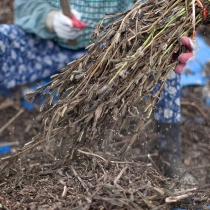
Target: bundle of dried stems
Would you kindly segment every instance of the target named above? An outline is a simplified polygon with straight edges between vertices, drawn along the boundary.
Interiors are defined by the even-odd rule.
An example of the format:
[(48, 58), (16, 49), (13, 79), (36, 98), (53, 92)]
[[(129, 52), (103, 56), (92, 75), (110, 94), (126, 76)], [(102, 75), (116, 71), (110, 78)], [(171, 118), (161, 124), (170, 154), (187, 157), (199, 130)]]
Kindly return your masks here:
[[(64, 132), (70, 136), (62, 143), (70, 145), (68, 157), (72, 158), (78, 148), (85, 143), (92, 141), (98, 141), (98, 139), (103, 139), (102, 147), (106, 153), (109, 149), (109, 144), (116, 136), (119, 138), (125, 138), (124, 134), (129, 135), (129, 141), (119, 151), (118, 155), (123, 155), (132, 145), (140, 134), (144, 125), (150, 117), (156, 103), (170, 72), (176, 66), (176, 61), (172, 61), (172, 55), (180, 50), (178, 38), (183, 35), (191, 35), (193, 31), (192, 18), (193, 11), (191, 1), (172, 0), (168, 1), (158, 1), (148, 0), (145, 4), (140, 4), (140, 0), (133, 5), (132, 9), (121, 14), (115, 14), (109, 15), (98, 24), (92, 36), (94, 43), (87, 47), (87, 53), (79, 59), (70, 63), (58, 74), (53, 76), (51, 82), (45, 86), (39, 87), (36, 92), (28, 95), (28, 99), (32, 101), (37, 92), (46, 95), (46, 91), (51, 93), (47, 97), (47, 101), (41, 108), (42, 110), (46, 104), (48, 108), (45, 116), (43, 133), (40, 134), (24, 147), (27, 151), (46, 139), (49, 144), (56, 137), (57, 141), (61, 139)], [(202, 23), (202, 9), (196, 4), (195, 16), (197, 25)], [(60, 99), (54, 104), (52, 103), (56, 93)], [(158, 91), (153, 95), (153, 90), (156, 85), (160, 85)], [(109, 25), (103, 26), (104, 21), (114, 20)], [(208, 0), (203, 4), (208, 8)]]

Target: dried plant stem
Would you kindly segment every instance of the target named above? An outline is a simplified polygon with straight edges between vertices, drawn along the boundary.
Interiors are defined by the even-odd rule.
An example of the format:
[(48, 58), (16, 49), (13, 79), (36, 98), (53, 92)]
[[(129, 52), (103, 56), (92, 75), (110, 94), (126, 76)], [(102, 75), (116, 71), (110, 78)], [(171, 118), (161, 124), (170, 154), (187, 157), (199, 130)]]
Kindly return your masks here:
[(14, 120), (17, 119), (24, 111), (24, 109), (20, 109), (18, 113), (7, 122), (4, 126), (0, 128), (0, 135)]

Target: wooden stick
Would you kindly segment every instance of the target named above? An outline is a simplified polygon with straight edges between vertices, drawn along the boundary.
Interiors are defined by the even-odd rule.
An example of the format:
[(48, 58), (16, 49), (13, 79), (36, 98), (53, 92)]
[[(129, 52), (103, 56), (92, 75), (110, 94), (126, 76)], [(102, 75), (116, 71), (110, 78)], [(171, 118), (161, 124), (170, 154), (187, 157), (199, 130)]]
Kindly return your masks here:
[(70, 8), (70, 3), (69, 2), (71, 1), (65, 0), (60, 0), (60, 2), (63, 14), (68, 17), (71, 18), (72, 17), (71, 6)]
[[(71, 18), (72, 18), (73, 15), (71, 11), (70, 2), (69, 0), (60, 0), (60, 4), (62, 9), (63, 14), (68, 17)], [(73, 46), (77, 45), (77, 39), (73, 39), (75, 40), (69, 40), (69, 44), (73, 45)]]

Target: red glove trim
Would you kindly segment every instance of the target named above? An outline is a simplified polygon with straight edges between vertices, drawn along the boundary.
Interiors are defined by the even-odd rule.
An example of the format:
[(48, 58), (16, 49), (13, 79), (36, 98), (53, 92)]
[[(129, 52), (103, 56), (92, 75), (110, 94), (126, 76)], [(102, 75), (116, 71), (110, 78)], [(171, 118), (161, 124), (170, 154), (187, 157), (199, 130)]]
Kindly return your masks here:
[(73, 15), (72, 14), (71, 20), (74, 28), (81, 29), (81, 30), (85, 28), (86, 26), (86, 24), (78, 19)]

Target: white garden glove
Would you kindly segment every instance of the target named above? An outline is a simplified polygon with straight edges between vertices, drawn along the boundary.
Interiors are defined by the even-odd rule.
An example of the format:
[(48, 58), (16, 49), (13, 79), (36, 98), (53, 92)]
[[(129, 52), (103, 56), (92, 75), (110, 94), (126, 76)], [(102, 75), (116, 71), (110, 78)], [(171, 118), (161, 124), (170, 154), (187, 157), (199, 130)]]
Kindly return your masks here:
[(80, 13), (75, 10), (72, 10), (73, 16), (74, 17), (70, 18), (64, 15), (63, 14), (61, 11), (52, 11), (48, 13), (46, 20), (46, 24), (49, 30), (56, 33), (58, 37), (59, 37), (66, 40), (72, 40), (76, 38), (80, 35), (82, 29), (86, 27), (85, 22), (84, 24), (81, 20), (80, 22), (81, 17)]

